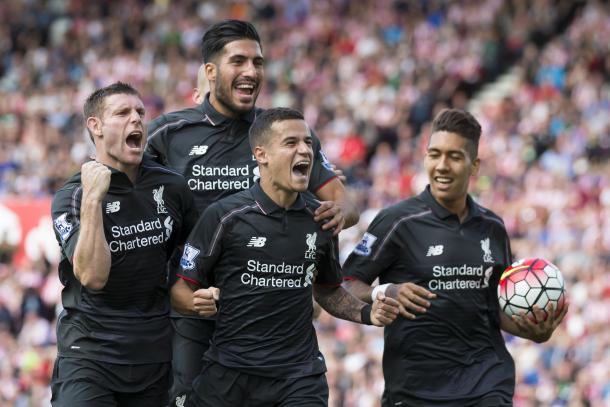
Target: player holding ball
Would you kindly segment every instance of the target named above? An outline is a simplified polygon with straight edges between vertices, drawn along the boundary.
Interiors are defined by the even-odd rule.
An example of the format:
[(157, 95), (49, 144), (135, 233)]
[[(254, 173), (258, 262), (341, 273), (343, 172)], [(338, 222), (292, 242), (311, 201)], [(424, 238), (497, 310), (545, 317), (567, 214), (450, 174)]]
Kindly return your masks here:
[[(373, 221), (361, 241), (344, 265), (345, 284), (357, 297), (369, 302), (380, 292), (400, 302), (401, 317), (386, 328), (383, 368), (386, 387), (382, 399), (382, 406), (502, 407), (512, 405), (515, 383), (514, 361), (506, 348), (501, 331), (537, 342), (547, 341), (568, 312), (568, 304), (557, 314), (551, 305), (545, 310), (533, 307), (533, 320), (521, 313), (510, 316), (500, 310), (498, 298), (498, 283), (502, 274), (512, 261), (509, 239), (501, 218), (475, 202), (468, 194), (469, 180), (479, 172), (478, 145), (482, 127), (470, 113), (455, 108), (439, 112), (432, 124), (432, 131), (424, 160), (424, 167), (429, 179), (428, 187), (419, 195), (382, 210)], [(378, 277), (380, 284), (373, 289), (371, 285)]]

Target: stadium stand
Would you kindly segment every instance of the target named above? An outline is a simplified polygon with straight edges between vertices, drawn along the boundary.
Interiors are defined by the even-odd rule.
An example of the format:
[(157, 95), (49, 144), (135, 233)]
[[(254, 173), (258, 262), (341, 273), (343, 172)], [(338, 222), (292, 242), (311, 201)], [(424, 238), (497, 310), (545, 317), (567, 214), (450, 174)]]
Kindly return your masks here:
[[(341, 233), (341, 255), (344, 260), (378, 209), (420, 191), (426, 181), (417, 159), (428, 137), (430, 117), (444, 106), (465, 107), (478, 90), (511, 67), (518, 77), (514, 89), (500, 100), (480, 105), (478, 116), (483, 126), (481, 175), (473, 186), (476, 198), (502, 216), (511, 235), (515, 258), (538, 255), (556, 263), (567, 278), (572, 309), (553, 339), (542, 345), (506, 337), (517, 366), (516, 407), (543, 406), (610, 406), (610, 219), (610, 7), (607, 1), (519, 0), (442, 1), (413, 2), (404, 0), (351, 1), (263, 0), (255, 2), (231, 1), (136, 1), (20, 0), (0, 3), (0, 323), (0, 405), (49, 406), (49, 383), (55, 353), (54, 327), (61, 287), (57, 277), (57, 248), (45, 216), (51, 195), (91, 152), (80, 109), (84, 97), (95, 88), (119, 80), (130, 82), (142, 92), (149, 117), (192, 104), (191, 95), (200, 62), (198, 47), (202, 33), (210, 23), (228, 17), (253, 20), (264, 38), (267, 82), (259, 100), (259, 106), (289, 105), (303, 110), (323, 142), (326, 155), (346, 172), (352, 192), (362, 211), (361, 224)], [(377, 407), (383, 386), (380, 364), (383, 342), (380, 332), (322, 315), (317, 323), (320, 346), (327, 357), (331, 407)]]

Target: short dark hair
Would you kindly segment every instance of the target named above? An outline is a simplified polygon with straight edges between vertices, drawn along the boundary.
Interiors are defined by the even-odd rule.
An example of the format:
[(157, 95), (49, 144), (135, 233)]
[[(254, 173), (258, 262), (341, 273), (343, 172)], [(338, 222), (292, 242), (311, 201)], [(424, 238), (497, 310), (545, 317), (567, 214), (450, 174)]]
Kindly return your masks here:
[(295, 109), (283, 107), (279, 107), (266, 110), (259, 114), (257, 116), (250, 128), (249, 133), (249, 140), (252, 151), (257, 146), (263, 145), (268, 141), (269, 131), (274, 123), (276, 122), (288, 120), (304, 120), (303, 114), (299, 111)]
[(226, 44), (237, 40), (248, 39), (256, 41), (262, 49), (260, 38), (256, 29), (251, 23), (239, 20), (224, 20), (211, 26), (205, 33), (202, 38), (201, 50), (204, 63), (210, 62), (222, 51)]
[(465, 138), (470, 141), (470, 152), (473, 160), (477, 157), (479, 141), (481, 134), (481, 126), (473, 115), (466, 111), (458, 109), (444, 109), (435, 117), (432, 123), (432, 133), (443, 131), (455, 133)]
[[(90, 95), (86, 99), (83, 109), (85, 123), (89, 117), (101, 117), (103, 112), (105, 99), (110, 96), (116, 94), (126, 94), (135, 95), (141, 98), (139, 92), (129, 84), (118, 81), (108, 86), (96, 90)], [(93, 137), (90, 131), (88, 129), (91, 140), (93, 141)]]

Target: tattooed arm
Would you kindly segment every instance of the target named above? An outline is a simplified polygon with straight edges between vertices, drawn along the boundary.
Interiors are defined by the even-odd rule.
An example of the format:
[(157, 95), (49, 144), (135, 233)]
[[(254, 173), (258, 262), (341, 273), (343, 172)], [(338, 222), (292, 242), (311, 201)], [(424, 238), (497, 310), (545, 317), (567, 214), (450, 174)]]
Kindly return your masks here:
[(378, 326), (383, 326), (391, 324), (397, 317), (399, 310), (397, 301), (386, 296), (382, 293), (379, 293), (371, 308), (371, 306), (355, 297), (347, 291), (341, 286), (331, 286), (314, 284), (314, 297), (320, 306), (332, 315), (338, 318), (360, 323), (367, 323), (366, 318), (362, 316), (363, 308), (368, 307), (363, 311), (365, 312), (370, 308), (370, 314), (369, 319), (372, 324)]

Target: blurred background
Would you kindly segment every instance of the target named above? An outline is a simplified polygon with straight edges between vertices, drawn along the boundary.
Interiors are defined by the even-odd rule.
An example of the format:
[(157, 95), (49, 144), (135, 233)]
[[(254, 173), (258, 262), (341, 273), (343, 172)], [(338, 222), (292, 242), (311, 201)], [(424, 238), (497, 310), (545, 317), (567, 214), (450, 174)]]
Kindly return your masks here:
[[(470, 108), (484, 126), (480, 150), (482, 170), (472, 186), (472, 196), (504, 218), (516, 258), (536, 256), (555, 262), (566, 278), (571, 306), (569, 315), (550, 341), (542, 345), (506, 336), (518, 370), (514, 406), (610, 406), (610, 7), (607, 1), (521, 0), (330, 0), (172, 1), (0, 0), (0, 406), (49, 406), (49, 381), (56, 352), (54, 326), (60, 303), (61, 286), (57, 276), (58, 248), (49, 219), (50, 197), (69, 175), (77, 171), (92, 149), (83, 125), (82, 106), (85, 97), (96, 88), (118, 80), (132, 83), (143, 95), (149, 120), (161, 113), (189, 106), (200, 61), (199, 42), (206, 28), (220, 19), (235, 18), (253, 21), (261, 34), (266, 64), (266, 83), (257, 104), (261, 107), (290, 106), (301, 109), (321, 139), (327, 158), (345, 172), (352, 197), (361, 210), (361, 224), (341, 233), (341, 258), (345, 259), (379, 209), (420, 192), (427, 182), (421, 165), (433, 115), (444, 107)], [(324, 314), (316, 323), (320, 345), (327, 359), (331, 407), (378, 407), (383, 385), (380, 362), (383, 345), (381, 330), (340, 321)]]

